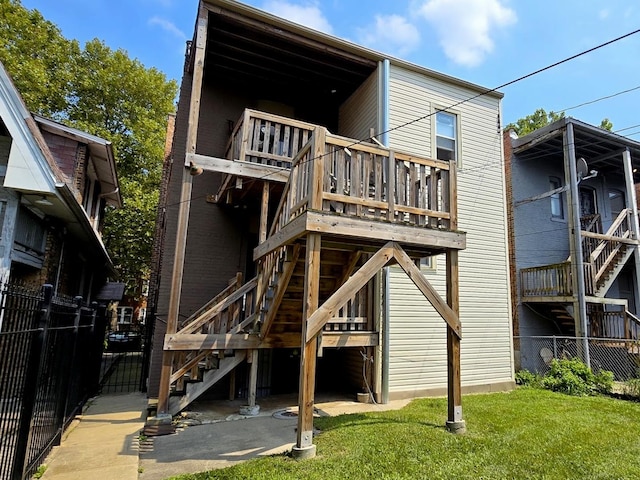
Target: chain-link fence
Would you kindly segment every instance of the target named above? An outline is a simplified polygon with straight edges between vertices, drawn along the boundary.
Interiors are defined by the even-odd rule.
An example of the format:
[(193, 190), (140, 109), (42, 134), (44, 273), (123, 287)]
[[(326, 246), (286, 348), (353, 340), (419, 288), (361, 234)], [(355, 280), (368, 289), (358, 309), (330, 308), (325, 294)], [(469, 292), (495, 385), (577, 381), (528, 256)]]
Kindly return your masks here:
[(585, 361), (588, 356), (592, 370), (596, 372), (600, 370), (608, 370), (613, 372), (617, 381), (624, 381), (633, 378), (640, 378), (640, 341), (636, 340), (597, 338), (584, 338), (561, 336), (537, 336), (533, 337), (514, 337), (514, 349), (520, 352), (520, 368), (541, 374), (547, 373), (552, 359), (572, 358), (576, 357)]

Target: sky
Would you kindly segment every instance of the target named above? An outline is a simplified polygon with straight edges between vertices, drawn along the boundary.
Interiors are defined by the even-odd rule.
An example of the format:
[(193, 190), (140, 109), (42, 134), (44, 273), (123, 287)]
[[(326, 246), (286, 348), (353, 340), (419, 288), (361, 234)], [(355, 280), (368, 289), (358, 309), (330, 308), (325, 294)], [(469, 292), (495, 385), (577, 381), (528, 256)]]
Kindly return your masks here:
[[(245, 3), (293, 21), (411, 62), (489, 88), (493, 88), (640, 28), (640, 3), (635, 0), (528, 0), (371, 0), (365, 3), (361, 0), (246, 0)], [(541, 109), (557, 112), (569, 108), (565, 114), (598, 126), (605, 116), (613, 122), (613, 130), (640, 141), (640, 32), (629, 37), (510, 86), (503, 88), (503, 125)], [(180, 83), (186, 41), (193, 37), (198, 0), (21, 0), (26, 8), (39, 10), (45, 18), (56, 24), (67, 38), (77, 39), (81, 44), (97, 37), (113, 49), (123, 49), (147, 67), (154, 67)], [(575, 108), (570, 108), (613, 95), (613, 97)]]

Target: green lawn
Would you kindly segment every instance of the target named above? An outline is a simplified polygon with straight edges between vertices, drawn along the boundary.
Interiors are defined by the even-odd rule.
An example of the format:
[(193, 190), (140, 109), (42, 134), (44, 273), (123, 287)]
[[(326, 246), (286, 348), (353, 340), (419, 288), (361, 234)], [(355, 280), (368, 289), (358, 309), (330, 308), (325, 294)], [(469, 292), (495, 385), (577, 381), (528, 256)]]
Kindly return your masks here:
[(369, 413), (317, 419), (315, 425), (323, 432), (315, 438), (318, 454), (314, 460), (296, 461), (284, 455), (254, 460), (228, 468), (199, 474), (174, 477), (181, 480), (226, 479), (509, 479), (640, 479), (640, 404), (606, 397), (573, 397), (542, 390), (521, 388), (512, 392), (462, 397), (467, 429), (466, 435), (453, 435), (445, 431), (446, 399), (419, 399), (399, 411)]

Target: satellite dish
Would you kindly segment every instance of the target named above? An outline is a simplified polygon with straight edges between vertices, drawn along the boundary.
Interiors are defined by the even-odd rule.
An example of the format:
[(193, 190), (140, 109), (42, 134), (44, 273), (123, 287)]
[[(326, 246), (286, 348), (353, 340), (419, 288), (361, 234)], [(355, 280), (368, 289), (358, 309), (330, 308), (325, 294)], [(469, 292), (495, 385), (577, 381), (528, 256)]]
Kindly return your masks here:
[(582, 157), (581, 157), (576, 160), (577, 174), (578, 179), (581, 179), (589, 174), (589, 171), (588, 166), (586, 160)]

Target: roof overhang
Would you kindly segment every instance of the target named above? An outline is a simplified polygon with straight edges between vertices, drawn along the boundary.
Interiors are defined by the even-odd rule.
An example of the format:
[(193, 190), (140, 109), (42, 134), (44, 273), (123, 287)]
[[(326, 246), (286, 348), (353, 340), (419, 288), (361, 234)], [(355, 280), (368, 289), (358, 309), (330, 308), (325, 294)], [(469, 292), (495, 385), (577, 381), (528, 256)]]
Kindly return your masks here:
[(122, 199), (119, 191), (119, 187), (114, 156), (111, 142), (102, 138), (62, 124), (38, 115), (32, 115), (42, 130), (85, 144), (89, 147), (89, 151), (100, 183), (103, 197), (112, 205), (116, 207), (122, 207)]
[[(640, 169), (640, 142), (628, 138), (570, 117), (566, 117), (556, 121), (525, 136), (511, 140), (512, 151), (521, 160), (540, 158), (557, 158), (562, 161), (564, 149), (563, 138), (567, 125), (571, 124), (573, 127), (576, 158), (584, 157), (590, 169), (596, 170), (601, 174), (613, 173), (623, 174), (622, 151), (629, 150), (634, 170)], [(635, 182), (640, 181), (640, 172), (635, 172), (634, 177)]]
[[(215, 68), (231, 78), (240, 75), (251, 80), (250, 85), (263, 90), (276, 81), (291, 85), (299, 84), (299, 91), (311, 95), (332, 95), (343, 102), (377, 67), (380, 62), (387, 60), (391, 63), (439, 80), (465, 88), (475, 93), (486, 94), (495, 98), (502, 98), (503, 94), (421, 66), (393, 57), (286, 20), (253, 7), (232, 0), (202, 0), (200, 5), (209, 11), (209, 33), (205, 66), (205, 74)], [(288, 94), (296, 93), (289, 88)]]

